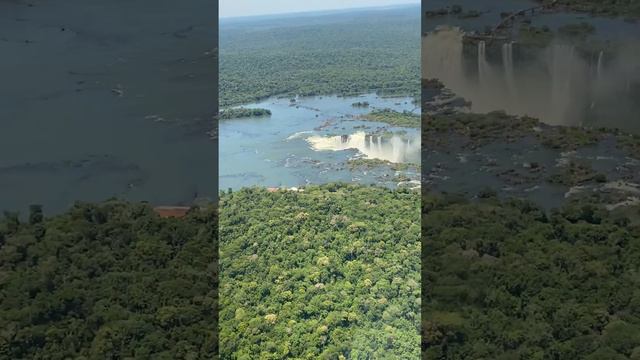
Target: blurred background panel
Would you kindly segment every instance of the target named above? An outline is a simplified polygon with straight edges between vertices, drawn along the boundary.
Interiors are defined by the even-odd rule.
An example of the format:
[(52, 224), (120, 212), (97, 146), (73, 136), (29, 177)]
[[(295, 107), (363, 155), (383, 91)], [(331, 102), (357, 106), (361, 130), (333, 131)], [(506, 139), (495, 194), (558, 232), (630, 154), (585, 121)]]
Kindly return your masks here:
[(38, 1), (0, 1), (0, 66), (3, 70), (0, 85), (0, 209), (25, 212), (29, 204), (42, 204), (46, 213), (58, 213), (67, 209), (76, 201), (100, 201), (113, 196), (120, 198), (162, 205), (190, 205), (201, 200), (214, 199), (217, 191), (217, 150), (213, 120), (217, 110), (217, 1), (192, 0), (182, 5), (169, 1), (72, 1), (57, 3)]
[(0, 296), (0, 359), (122, 359), (216, 359), (217, 350), (217, 201), (218, 23), (218, 1), (97, 0), (60, 2), (0, 0), (0, 212)]
[(640, 200), (640, 104), (640, 2), (635, 0), (606, 2), (586, 0), (441, 1), (424, 0), (422, 17), (423, 195), (423, 353), (427, 358), (468, 359), (634, 359), (640, 357), (640, 321), (637, 270), (640, 263)]

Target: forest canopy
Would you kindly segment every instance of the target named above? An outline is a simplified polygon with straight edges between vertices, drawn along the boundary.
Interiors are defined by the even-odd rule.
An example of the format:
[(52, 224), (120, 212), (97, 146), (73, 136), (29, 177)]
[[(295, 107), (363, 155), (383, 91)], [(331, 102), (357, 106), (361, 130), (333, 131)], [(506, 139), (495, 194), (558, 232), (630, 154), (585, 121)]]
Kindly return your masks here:
[(305, 192), (285, 191), (270, 192), (260, 188), (247, 188), (221, 196), (220, 240), (221, 358), (248, 359), (372, 359), (418, 359), (420, 350), (420, 221), (419, 214), (420, 198), (417, 192), (353, 185), (328, 184), (303, 188)]
[(45, 219), (39, 206), (33, 206), (28, 222), (21, 222), (17, 214), (7, 213), (0, 223), (0, 359), (93, 359), (97, 358), (178, 359), (211, 359), (217, 352), (216, 293), (217, 217), (211, 208), (194, 209), (183, 219), (159, 218), (148, 205), (110, 201), (100, 204), (77, 204), (66, 213)]
[[(500, 200), (490, 196), (474, 203), (459, 197), (433, 195), (424, 199), (423, 236), (425, 240), (423, 251), (425, 297), (423, 305), (423, 350), (430, 359), (640, 359), (640, 282), (638, 276), (640, 253), (640, 226), (624, 213), (610, 212), (598, 204), (580, 200), (548, 214), (531, 203), (518, 200)], [(638, 207), (632, 210), (637, 219)]]
[(253, 102), (272, 96), (353, 95), (369, 92), (400, 95), (419, 95), (420, 67), (420, 13), (413, 7), (380, 12), (370, 12), (364, 11), (347, 15), (320, 15), (299, 19), (255, 20), (239, 23), (220, 23), (220, 105), (224, 107)]

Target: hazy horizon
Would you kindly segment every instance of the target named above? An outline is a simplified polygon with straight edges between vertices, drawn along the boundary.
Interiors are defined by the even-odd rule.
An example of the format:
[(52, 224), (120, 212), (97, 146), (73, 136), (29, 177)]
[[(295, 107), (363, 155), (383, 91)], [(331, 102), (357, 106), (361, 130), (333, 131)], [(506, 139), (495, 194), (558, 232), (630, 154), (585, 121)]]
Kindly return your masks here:
[(343, 10), (373, 7), (377, 7), (409, 5), (419, 5), (420, 3), (416, 0), (351, 0), (347, 2), (343, 0), (311, 0), (303, 2), (296, 0), (275, 0), (268, 3), (257, 0), (242, 0), (238, 1), (226, 0), (221, 0), (219, 4), (219, 18), (226, 18), (260, 16), (312, 12), (320, 11)]

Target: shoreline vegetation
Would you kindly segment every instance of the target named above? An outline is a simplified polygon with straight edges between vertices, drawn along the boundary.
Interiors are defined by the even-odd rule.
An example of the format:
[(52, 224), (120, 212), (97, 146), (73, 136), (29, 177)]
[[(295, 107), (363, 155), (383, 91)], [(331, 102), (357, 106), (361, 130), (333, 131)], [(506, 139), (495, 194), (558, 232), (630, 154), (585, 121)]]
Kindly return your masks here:
[[(628, 163), (640, 158), (640, 136), (613, 129), (600, 128), (596, 129), (577, 127), (547, 125), (534, 118), (508, 115), (501, 111), (497, 111), (486, 114), (463, 113), (429, 116), (425, 116), (423, 127), (423, 145), (432, 150), (448, 152), (452, 151), (449, 142), (456, 141), (460, 149), (455, 151), (476, 151), (497, 143), (525, 143), (529, 146), (538, 146), (556, 154), (557, 158), (547, 160), (547, 164), (536, 162), (523, 162), (520, 167), (489, 161), (485, 166), (497, 169), (497, 165), (509, 167), (498, 174), (504, 181), (508, 178), (511, 183), (534, 182), (530, 185), (544, 183), (566, 186), (570, 188), (588, 185), (604, 187), (601, 201), (619, 201), (620, 194), (612, 189), (618, 186), (613, 183), (607, 185), (610, 179), (607, 173), (593, 168), (597, 164), (593, 158), (581, 159), (582, 155), (574, 158), (575, 153), (596, 149), (599, 144), (606, 143), (617, 152), (621, 168), (633, 171)], [(630, 173), (622, 176), (621, 181), (634, 183), (635, 178)], [(631, 188), (626, 196), (634, 195), (635, 190)], [(549, 163), (552, 160), (559, 163)]]
[(352, 104), (353, 107), (360, 108), (368, 108), (370, 106), (369, 102), (363, 101), (365, 102), (356, 102)]
[(220, 113), (219, 119), (223, 120), (244, 118), (263, 117), (268, 117), (272, 115), (271, 111), (267, 109), (255, 108), (248, 108), (241, 107), (237, 108), (233, 108), (222, 110)]
[(390, 109), (384, 109), (380, 110), (375, 110), (367, 114), (358, 116), (357, 119), (362, 120), (386, 123), (386, 124), (397, 127), (416, 128), (420, 128), (422, 119), (420, 115), (407, 111), (400, 112)]
[(362, 168), (369, 169), (380, 167), (387, 167), (395, 171), (406, 171), (410, 169), (416, 169), (418, 172), (420, 169), (420, 164), (406, 163), (394, 163), (386, 160), (376, 159), (360, 158), (355, 159), (350, 159), (347, 163), (350, 169)]
[(548, 46), (555, 40), (568, 41), (575, 45), (579, 54), (588, 55), (596, 54), (604, 48), (614, 48), (620, 45), (613, 42), (603, 42), (593, 37), (595, 33), (595, 27), (587, 22), (582, 21), (580, 22), (570, 23), (560, 27), (555, 32), (546, 26), (535, 26), (525, 23), (520, 24), (518, 31), (517, 42), (518, 46), (538, 48), (543, 48)]
[[(626, 21), (636, 22), (640, 17), (640, 1), (636, 0), (615, 0), (611, 1), (593, 0), (535, 0), (538, 4), (547, 6), (545, 11), (558, 12), (558, 13), (570, 11), (584, 13), (594, 16), (609, 17), (618, 17), (622, 18)], [(459, 19), (464, 19), (475, 18), (481, 16), (482, 12), (475, 10), (466, 10), (459, 4), (452, 5), (433, 10), (427, 10), (423, 12), (425, 18), (435, 18), (449, 16), (453, 16)]]
[(640, 1), (636, 0), (614, 0), (610, 1), (594, 0), (535, 0), (539, 3), (545, 5), (550, 5), (555, 4), (553, 8), (559, 12), (563, 12), (568, 10), (587, 13), (594, 16), (615, 17), (619, 17), (634, 21), (640, 19)]
[(482, 13), (476, 10), (469, 10), (465, 11), (461, 5), (455, 4), (450, 6), (441, 8), (434, 10), (428, 10), (424, 11), (424, 16), (427, 18), (432, 18), (448, 16), (454, 16), (459, 19), (466, 19), (479, 17)]
[(470, 148), (478, 147), (499, 140), (512, 142), (525, 137), (535, 137), (543, 146), (553, 149), (564, 151), (572, 151), (582, 147), (593, 146), (606, 139), (614, 140), (616, 148), (630, 157), (640, 157), (640, 135), (630, 133), (614, 128), (595, 128), (575, 126), (551, 125), (546, 124), (535, 118), (524, 116), (509, 115), (502, 111), (495, 111), (487, 113), (462, 113), (426, 115), (422, 117), (424, 132), (431, 146), (441, 144), (444, 139), (443, 135), (448, 133), (464, 136), (470, 140), (464, 146)]

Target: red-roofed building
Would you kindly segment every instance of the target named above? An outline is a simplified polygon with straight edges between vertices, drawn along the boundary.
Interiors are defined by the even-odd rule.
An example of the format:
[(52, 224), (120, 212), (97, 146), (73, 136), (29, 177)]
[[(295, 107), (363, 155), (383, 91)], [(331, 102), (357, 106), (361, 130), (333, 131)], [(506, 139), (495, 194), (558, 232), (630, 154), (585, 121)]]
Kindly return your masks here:
[(177, 218), (181, 218), (185, 216), (190, 209), (190, 207), (167, 206), (157, 206), (159, 207), (154, 207), (154, 211), (162, 218), (171, 218), (169, 217)]

